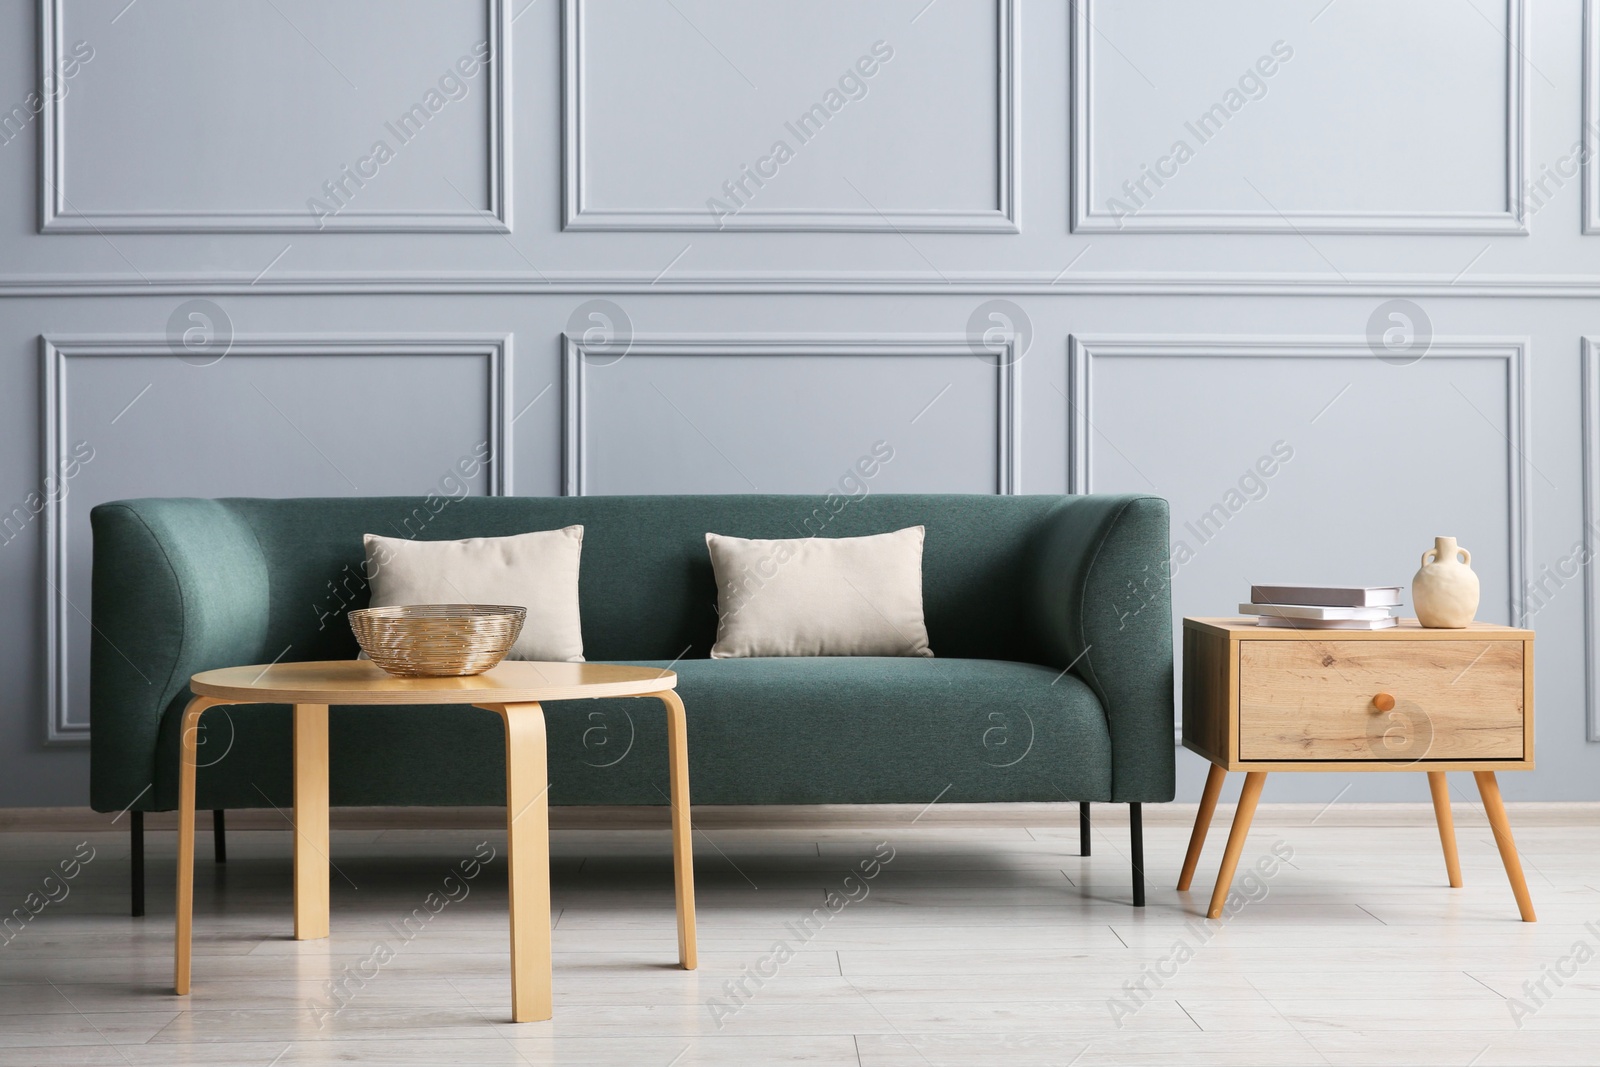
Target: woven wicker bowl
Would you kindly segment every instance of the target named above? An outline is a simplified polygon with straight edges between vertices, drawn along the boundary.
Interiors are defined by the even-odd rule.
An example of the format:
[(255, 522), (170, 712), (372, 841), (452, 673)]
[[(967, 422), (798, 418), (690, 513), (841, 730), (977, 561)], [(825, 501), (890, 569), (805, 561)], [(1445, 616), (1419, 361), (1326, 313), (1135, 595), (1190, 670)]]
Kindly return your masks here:
[(392, 675), (404, 677), (436, 677), (467, 676), (483, 673), (500, 663), (519, 636), (527, 612), (525, 607), (500, 605), (432, 604), (368, 608), (351, 612), (348, 618), (359, 645), (376, 665)]

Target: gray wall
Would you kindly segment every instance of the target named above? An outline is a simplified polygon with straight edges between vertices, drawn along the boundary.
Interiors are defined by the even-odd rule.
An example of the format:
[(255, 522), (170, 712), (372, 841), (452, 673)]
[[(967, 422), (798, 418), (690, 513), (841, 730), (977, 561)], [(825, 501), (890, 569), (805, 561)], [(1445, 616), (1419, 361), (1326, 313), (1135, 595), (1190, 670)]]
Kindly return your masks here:
[[(1537, 773), (1507, 776), (1513, 798), (1600, 799), (1586, 675), (1596, 660), (1585, 612), (1595, 599), (1582, 542), (1594, 519), (1587, 337), (1600, 337), (1600, 168), (1585, 163), (1585, 112), (1597, 106), (1595, 12), (1579, 0), (1374, 0), (1088, 1), (928, 0), (798, 4), (779, 0), (251, 0), (15, 0), (0, 14), (0, 376), (0, 508), (43, 511), (0, 547), (0, 805), (84, 803), (89, 506), (128, 495), (425, 493), (485, 440), (504, 458), (473, 492), (824, 491), (880, 437), (897, 449), (874, 491), (1156, 491), (1171, 499), (1182, 560), (1173, 591), (1178, 614), (1225, 613), (1256, 579), (1407, 582), (1435, 533), (1460, 537), (1483, 580), (1482, 618), (1505, 623), (1525, 609), (1540, 632)], [(570, 359), (562, 338), (610, 325), (635, 341), (625, 358)], [(1328, 800), (1348, 784), (1344, 776), (1297, 775), (1269, 784), (1269, 799)], [(1343, 799), (1423, 799), (1419, 775), (1360, 777)], [(977, 359), (969, 335), (1011, 325), (1017, 361)], [(1180, 797), (1196, 796), (1204, 767), (1180, 753)], [(1275, 446), (1293, 451), (1268, 480), (1248, 474)], [(1219, 503), (1227, 519), (1200, 538), (1185, 528)]]

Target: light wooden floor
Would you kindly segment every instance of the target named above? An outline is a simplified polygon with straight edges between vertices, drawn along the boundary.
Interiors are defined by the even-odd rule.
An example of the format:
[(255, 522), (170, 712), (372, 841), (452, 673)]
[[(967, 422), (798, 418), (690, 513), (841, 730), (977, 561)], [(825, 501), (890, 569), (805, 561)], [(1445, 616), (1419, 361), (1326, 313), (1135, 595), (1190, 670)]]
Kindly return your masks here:
[[(1525, 990), (1582, 943), (1600, 954), (1600, 807), (1513, 807), (1512, 817), (1541, 922), (1521, 924), (1481, 811), (1457, 803), (1465, 889), (1449, 890), (1429, 809), (1262, 808), (1244, 858), (1247, 866), (1277, 847), (1293, 855), (1233, 918), (1209, 925), (1201, 917), (1232, 810), (1220, 809), (1193, 893), (1173, 891), (1193, 808), (1152, 809), (1146, 830), (1151, 906), (1129, 908), (1125, 821), (1098, 805), (1093, 857), (1079, 857), (1076, 829), (1060, 810), (1038, 827), (1010, 815), (982, 828), (885, 812), (881, 826), (713, 828), (696, 835), (701, 971), (676, 970), (670, 856), (665, 830), (556, 830), (555, 1021), (510, 1025), (503, 834), (468, 830), (335, 830), (332, 939), (290, 941), (290, 852), (287, 832), (233, 830), (227, 867), (212, 865), (209, 835), (202, 835), (197, 865), (194, 994), (171, 996), (172, 833), (151, 831), (149, 917), (127, 918), (125, 833), (0, 832), (0, 911), (16, 907), (86, 840), (95, 856), (0, 952), (0, 1065), (593, 1064), (1091, 1065), (1096, 1064), (1600, 1064), (1600, 955), (1536, 1004)], [(895, 851), (867, 891), (806, 938), (794, 930), (883, 841)], [(731, 979), (762, 969), (779, 940), (795, 951), (732, 1015), (707, 1007)], [(1138, 1009), (1114, 1021), (1112, 1003), (1149, 965), (1170, 973)], [(345, 969), (370, 974), (335, 1015), (326, 984)], [(473, 881), (445, 881), (486, 840), (498, 855)], [(1520, 997), (1536, 1010), (1517, 1027), (1507, 997)], [(423, 923), (430, 892), (457, 897)]]

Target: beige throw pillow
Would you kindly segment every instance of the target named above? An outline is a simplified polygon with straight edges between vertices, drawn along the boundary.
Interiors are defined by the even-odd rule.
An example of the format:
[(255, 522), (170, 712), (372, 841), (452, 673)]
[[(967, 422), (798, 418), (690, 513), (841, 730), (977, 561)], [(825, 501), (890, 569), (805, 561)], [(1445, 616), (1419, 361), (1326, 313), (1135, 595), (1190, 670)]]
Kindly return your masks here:
[(372, 607), (416, 604), (469, 603), (515, 605), (528, 609), (524, 625), (507, 658), (517, 660), (580, 662), (584, 661), (579, 602), (579, 569), (584, 527), (576, 524), (562, 529), (501, 537), (443, 541), (419, 541), (368, 534), (364, 536)]
[(706, 537), (718, 588), (719, 627), (711, 658), (782, 656), (932, 656), (924, 618), (922, 588), (923, 526), (916, 526), (891, 533), (851, 538), (747, 539), (708, 533)]

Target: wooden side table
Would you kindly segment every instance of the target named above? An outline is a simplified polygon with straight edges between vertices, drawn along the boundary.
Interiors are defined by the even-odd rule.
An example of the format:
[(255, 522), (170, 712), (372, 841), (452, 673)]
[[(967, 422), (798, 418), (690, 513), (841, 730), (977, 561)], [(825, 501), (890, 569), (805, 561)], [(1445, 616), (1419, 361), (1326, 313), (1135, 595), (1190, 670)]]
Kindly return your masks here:
[(552, 1019), (552, 967), (546, 741), (542, 702), (615, 697), (653, 697), (666, 705), (671, 816), (680, 965), (690, 971), (697, 966), (685, 707), (674, 691), (677, 678), (673, 671), (605, 664), (507, 661), (478, 676), (442, 678), (397, 678), (366, 661), (346, 660), (228, 668), (195, 674), (189, 686), (195, 695), (184, 711), (181, 738), (174, 991), (181, 996), (190, 992), (197, 733), (201, 715), (213, 706), (256, 703), (293, 704), (294, 806), (294, 937), (298, 940), (326, 938), (329, 933), (329, 812), (328, 705), (472, 705), (496, 712), (504, 720), (505, 734), (513, 1022)]
[(1414, 618), (1379, 631), (1314, 630), (1259, 626), (1247, 618), (1185, 618), (1183, 632), (1183, 745), (1212, 762), (1177, 889), (1189, 890), (1226, 773), (1243, 770), (1246, 776), (1207, 915), (1219, 919), (1268, 773), (1278, 771), (1426, 771), (1451, 887), (1462, 885), (1446, 779), (1447, 771), (1473, 771), (1523, 921), (1536, 920), (1496, 778), (1497, 770), (1533, 770), (1533, 631), (1477, 622), (1462, 630), (1425, 629)]

